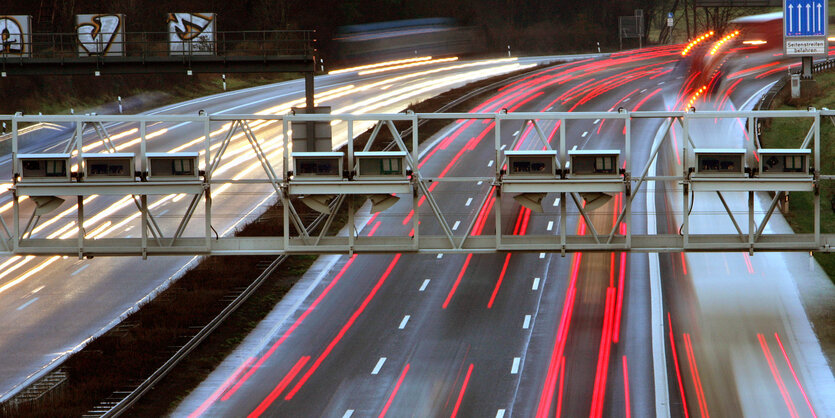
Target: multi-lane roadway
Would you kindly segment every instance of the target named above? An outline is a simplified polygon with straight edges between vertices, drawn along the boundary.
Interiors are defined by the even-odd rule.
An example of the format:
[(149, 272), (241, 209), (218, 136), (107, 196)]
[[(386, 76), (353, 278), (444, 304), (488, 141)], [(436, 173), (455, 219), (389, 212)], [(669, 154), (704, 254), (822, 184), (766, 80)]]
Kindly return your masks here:
[[(327, 416), (582, 416), (650, 416), (669, 407), (673, 416), (795, 415), (800, 416), (832, 416), (833, 380), (805, 314), (793, 280), (825, 280), (818, 268), (797, 277), (789, 271), (798, 256), (778, 254), (667, 255), (579, 253), (571, 255), (521, 253), (490, 255), (371, 255), (324, 257), (277, 311), (202, 385), (179, 406), (174, 415)], [(699, 88), (679, 45), (625, 53), (553, 67), (507, 86), (473, 112), (528, 111), (680, 110)], [(459, 120), (423, 146), (421, 164), (425, 176), (490, 176), (493, 169), (492, 125)], [(491, 185), (438, 183), (433, 191), (454, 230), (474, 222), (473, 234), (493, 234), (492, 200), (484, 198)], [(700, 108), (749, 108), (778, 73), (745, 69), (759, 66), (749, 54), (733, 56), (740, 67), (695, 104)], [(651, 184), (649, 198), (644, 191), (633, 203), (637, 231), (668, 231), (680, 223), (674, 184)], [(569, 147), (584, 149), (623, 149), (623, 124), (600, 119), (570, 122), (566, 129)], [(508, 198), (501, 202), (508, 234), (556, 230), (560, 222), (555, 196), (547, 197), (545, 214), (533, 214)], [(408, 233), (410, 214), (405, 204), (364, 220), (362, 234), (393, 235)], [(663, 120), (633, 122), (632, 167), (644, 167)], [(694, 141), (714, 139), (729, 147), (746, 139), (728, 122), (695, 128)], [(624, 196), (618, 196), (591, 215), (597, 231), (610, 229)], [(670, 174), (680, 170), (672, 137), (653, 171)], [(509, 147), (522, 126), (502, 125), (503, 144)], [(541, 147), (530, 128), (523, 133), (522, 149)], [(582, 235), (587, 228), (573, 211), (566, 224)], [(693, 212), (716, 216), (715, 205), (701, 202)], [(663, 311), (652, 312), (659, 293), (652, 283), (662, 283)], [(650, 332), (654, 319), (661, 319), (662, 333)], [(553, 143), (557, 125), (543, 125)], [(426, 229), (438, 227), (425, 215)]]
[[(568, 255), (519, 253), (490, 255), (372, 255), (323, 257), (270, 318), (203, 384), (180, 405), (174, 415), (389, 416), (503, 416), (652, 415), (668, 406), (674, 415), (832, 415), (833, 380), (805, 314), (794, 280), (820, 280), (823, 274), (815, 268), (800, 277), (791, 273), (799, 256), (776, 254), (665, 255), (589, 253)], [(7, 299), (1, 350), (11, 356), (1, 364), (11, 386), (110, 325), (117, 316), (172, 277), (190, 259), (173, 257), (163, 263), (121, 260), (4, 259), (0, 297)], [(501, 89), (472, 112), (557, 111), (680, 110), (700, 87), (678, 45), (589, 58), (536, 72)], [(320, 101), (334, 106), (334, 113), (398, 111), (403, 105), (466, 81), (423, 70), (459, 64), (443, 63), (425, 67), (395, 70), (402, 80), (389, 73), (332, 75), (318, 79)], [(545, 198), (545, 214), (532, 213), (510, 200), (485, 199), (490, 183), (434, 183), (431, 190), (456, 233), (493, 234), (492, 204), (503, 204), (505, 233), (523, 235), (528, 231), (558, 231), (560, 220), (556, 196)], [(422, 145), (421, 170), (427, 176), (491, 176), (496, 164), (490, 123), (457, 121)], [(750, 53), (732, 55), (724, 74), (695, 105), (700, 108), (748, 108), (788, 63), (762, 66), (778, 57)], [(160, 110), (166, 112), (282, 113), (299, 97), (300, 83), (288, 83)], [(675, 185), (658, 183), (632, 201), (636, 231), (671, 231), (681, 220)], [(578, 149), (623, 149), (623, 124), (610, 119), (592, 119), (567, 122), (567, 144)], [(404, 202), (376, 216), (362, 217), (362, 235), (408, 235), (412, 215)], [(640, 120), (632, 122), (632, 168), (644, 167), (663, 120)], [(737, 144), (747, 139), (731, 122), (695, 127), (694, 140)], [(201, 134), (198, 128), (160, 125), (153, 150), (168, 151)], [(590, 216), (598, 232), (610, 229), (625, 197), (617, 196)], [(522, 135), (521, 150), (541, 147), (531, 128), (502, 124), (503, 145), (510, 147), (517, 132)], [(674, 145), (665, 149), (655, 168), (659, 175), (681, 169)], [(265, 193), (227, 212), (225, 230), (263, 201)], [(717, 224), (715, 205), (704, 198), (694, 209), (704, 225)], [(447, 70), (452, 75), (511, 64), (501, 62)], [(566, 222), (571, 231), (588, 232), (573, 209)], [(28, 149), (41, 150), (54, 146), (54, 139), (32, 140)], [(217, 199), (240, 199), (249, 193), (226, 189)], [(423, 231), (439, 229), (422, 207)], [(554, 123), (541, 125), (553, 144), (559, 128)], [(229, 174), (258, 162), (231, 161)], [(277, 126), (265, 126), (261, 135), (281, 135)], [(38, 233), (60, 233), (57, 221)], [(112, 126), (111, 135), (130, 131), (131, 126)], [(653, 320), (662, 320), (662, 333), (652, 331)], [(126, 134), (114, 142), (125, 144), (136, 135)], [(175, 204), (162, 199), (155, 210)]]
[[(55, 257), (0, 257), (0, 353), (0, 398), (5, 399), (27, 382), (49, 370), (92, 338), (115, 325), (145, 299), (155, 296), (197, 259), (188, 257), (166, 257), (146, 261), (128, 258), (79, 259)], [(555, 58), (533, 58), (462, 62), (446, 60), (367, 74), (345, 73), (317, 77), (317, 104), (333, 107), (335, 112), (399, 112), (409, 104), (475, 80), (519, 70), (536, 64), (550, 62)], [(303, 103), (303, 83), (298, 80), (290, 82), (219, 94), (154, 110), (149, 115), (183, 114), (195, 116), (200, 109), (213, 114), (282, 114)], [(85, 226), (88, 236), (128, 236), (138, 234), (137, 213), (132, 200), (100, 196), (86, 198), (85, 211), (88, 216)], [(245, 187), (231, 191), (228, 186), (212, 191), (217, 203), (213, 226), (220, 233), (229, 233), (241, 222), (254, 216), (270, 201), (269, 188)], [(189, 123), (149, 123), (147, 129), (149, 151), (201, 151), (203, 127)], [(75, 127), (47, 124), (20, 137), (20, 153), (60, 152)], [(226, 178), (248, 178), (259, 165), (255, 157), (246, 152), (246, 141), (239, 133), (227, 151), (217, 174)], [(39, 223), (32, 236), (71, 238), (75, 236), (73, 204), (66, 203)], [(153, 212), (164, 226), (175, 227), (187, 201), (183, 196), (161, 196), (150, 201)], [(111, 124), (106, 127), (118, 151), (135, 151), (138, 145), (138, 124)], [(8, 182), (2, 182), (0, 197), (0, 214), (12, 226), (12, 199)], [(89, 128), (85, 136), (85, 152), (106, 152), (100, 140)], [(252, 127), (258, 137), (271, 138), (281, 128), (266, 123)], [(0, 178), (11, 179), (12, 171), (10, 155), (0, 156)], [(226, 134), (222, 126), (213, 126), (212, 140), (219, 143)], [(280, 161), (279, 140), (264, 145)], [(28, 216), (32, 203), (23, 198), (20, 209)], [(190, 225), (201, 225), (200, 219)]]

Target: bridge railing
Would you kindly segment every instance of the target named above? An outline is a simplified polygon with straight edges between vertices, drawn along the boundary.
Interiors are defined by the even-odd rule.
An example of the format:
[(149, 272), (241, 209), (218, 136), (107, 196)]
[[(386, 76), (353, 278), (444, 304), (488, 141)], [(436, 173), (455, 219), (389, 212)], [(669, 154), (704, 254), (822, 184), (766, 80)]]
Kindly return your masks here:
[[(192, 41), (172, 40), (170, 32), (135, 32), (119, 33), (117, 37), (112, 34), (102, 34), (87, 42), (93, 42), (93, 48), (86, 48), (77, 33), (32, 33), (24, 55), (0, 52), (0, 61), (9, 62), (22, 62), (33, 59), (66, 59), (84, 57), (107, 57), (111, 60), (115, 57), (162, 57), (192, 55), (249, 56), (308, 56), (314, 54), (315, 30), (273, 30), (271, 31), (219, 31)], [(173, 50), (171, 44), (177, 44), (178, 48)]]

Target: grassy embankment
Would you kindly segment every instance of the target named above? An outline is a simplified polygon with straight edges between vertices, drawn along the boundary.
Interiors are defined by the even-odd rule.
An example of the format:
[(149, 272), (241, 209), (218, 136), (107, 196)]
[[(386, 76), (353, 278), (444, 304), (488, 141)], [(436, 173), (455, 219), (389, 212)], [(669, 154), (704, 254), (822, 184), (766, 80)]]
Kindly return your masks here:
[[(835, 108), (835, 73), (823, 73), (815, 76), (817, 87), (812, 95), (799, 99), (791, 99), (788, 83), (775, 99), (772, 105), (773, 110), (806, 110), (809, 105), (819, 109), (823, 107)], [(765, 122), (762, 136), (764, 148), (799, 148), (811, 125), (810, 119), (776, 118)], [(812, 233), (814, 226), (814, 196), (812, 192), (804, 193), (790, 193), (789, 212), (784, 214), (786, 219), (795, 231), (801, 233)], [(820, 158), (822, 174), (835, 174), (835, 128), (829, 119), (821, 119)], [(821, 232), (835, 232), (835, 181), (820, 181), (821, 209)], [(815, 253), (814, 256), (833, 281), (835, 281), (835, 253)]]

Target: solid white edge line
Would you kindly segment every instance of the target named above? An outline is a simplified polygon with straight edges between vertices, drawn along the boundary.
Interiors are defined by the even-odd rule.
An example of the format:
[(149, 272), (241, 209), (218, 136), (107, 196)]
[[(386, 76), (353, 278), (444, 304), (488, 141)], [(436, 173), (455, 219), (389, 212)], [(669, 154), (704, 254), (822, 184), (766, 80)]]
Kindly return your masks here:
[[(670, 417), (669, 393), (664, 334), (663, 299), (661, 285), (659, 253), (648, 253), (650, 276), (651, 334), (653, 358), (653, 367), (656, 417)], [(646, 186), (647, 224), (648, 234), (657, 234), (657, 219), (651, 219), (656, 215), (655, 194), (655, 181), (648, 181)], [(668, 118), (660, 127), (654, 139), (653, 148), (658, 147), (669, 129), (671, 122)], [(648, 176), (656, 176), (656, 158), (651, 163)]]
[(377, 375), (383, 366), (387, 359), (386, 357), (380, 357), (374, 368), (371, 373), (373, 375)]

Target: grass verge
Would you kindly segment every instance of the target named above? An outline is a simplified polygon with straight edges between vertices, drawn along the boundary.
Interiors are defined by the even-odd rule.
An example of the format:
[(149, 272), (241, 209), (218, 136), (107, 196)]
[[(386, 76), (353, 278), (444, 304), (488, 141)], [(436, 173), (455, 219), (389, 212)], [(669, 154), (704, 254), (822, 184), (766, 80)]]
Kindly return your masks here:
[[(810, 106), (819, 108), (835, 106), (835, 73), (822, 73), (815, 76), (817, 87), (811, 95), (798, 99), (791, 99), (788, 84), (775, 98), (771, 108), (778, 110), (805, 110)], [(799, 148), (811, 126), (810, 119), (776, 118), (764, 121), (762, 133), (763, 146), (767, 148)], [(789, 209), (784, 216), (795, 232), (812, 233), (814, 229), (814, 195), (810, 192), (796, 192), (790, 194)], [(821, 119), (820, 154), (821, 174), (835, 174), (835, 128), (829, 120)], [(835, 232), (835, 184), (831, 181), (820, 181), (821, 209), (821, 232)], [(814, 253), (813, 255), (835, 284), (835, 253)]]
[[(68, 382), (40, 401), (20, 405), (12, 410), (0, 410), (0, 416), (31, 416), (36, 417), (81, 416), (114, 391), (125, 390), (125, 383), (137, 383), (152, 373), (174, 353), (170, 347), (181, 345), (184, 338), (194, 334), (227, 305), (229, 296), (249, 285), (272, 259), (259, 256), (237, 256), (233, 257), (207, 257), (160, 295), (125, 320), (122, 324), (91, 343), (61, 366), (69, 373)], [(274, 307), (315, 260), (316, 256), (290, 256), (254, 295), (183, 361), (128, 413), (133, 416), (160, 416), (165, 414), (206, 378), (223, 360)], [(409, 107), (414, 112), (434, 112), (447, 103), (471, 91), (490, 85), (516, 74), (509, 74), (466, 85)], [(239, 231), (240, 236), (281, 235), (282, 208), (275, 204), (256, 220)], [(465, 112), (488, 96), (496, 94), (496, 89), (490, 89), (454, 107), (450, 112)], [(421, 127), (421, 142), (450, 121), (433, 121)], [(302, 204), (294, 205), (307, 222), (317, 215)], [(384, 128), (375, 143), (375, 149), (392, 137)], [(355, 142), (359, 148), (368, 139), (370, 132), (366, 132)], [(331, 228), (337, 231), (345, 220), (339, 218)], [(519, 73), (531, 72), (535, 69), (526, 69)]]
[[(811, 280), (805, 280), (802, 272), (797, 272), (795, 279), (808, 318), (820, 343), (823, 352), (829, 363), (831, 370), (835, 364), (835, 311), (833, 307), (831, 288), (827, 288), (826, 284)], [(818, 108), (827, 107), (832, 108), (835, 103), (835, 73), (822, 73), (815, 76), (817, 87), (810, 96), (799, 99), (790, 99), (788, 83), (775, 98), (771, 108), (779, 110), (804, 110), (811, 106)], [(768, 148), (799, 148), (811, 125), (810, 119), (778, 118), (764, 121), (762, 145)], [(812, 233), (814, 226), (814, 196), (812, 192), (797, 193), (790, 193), (789, 210), (783, 215), (795, 232)], [(835, 128), (830, 120), (821, 119), (820, 151), (820, 165), (822, 174), (835, 174)], [(831, 181), (820, 181), (821, 213), (821, 232), (835, 232), (835, 184)], [(813, 256), (835, 284), (835, 254), (818, 252)]]

